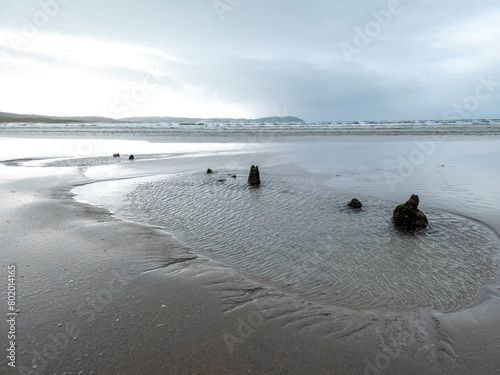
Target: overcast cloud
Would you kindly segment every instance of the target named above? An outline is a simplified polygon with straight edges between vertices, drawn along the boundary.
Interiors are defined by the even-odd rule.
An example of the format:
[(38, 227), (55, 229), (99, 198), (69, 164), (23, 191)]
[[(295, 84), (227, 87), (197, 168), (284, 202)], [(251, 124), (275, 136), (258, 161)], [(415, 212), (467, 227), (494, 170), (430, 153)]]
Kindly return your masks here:
[(434, 1), (422, 0), (363, 1), (235, 0), (147, 0), (105, 0), (0, 0), (0, 111), (52, 115), (100, 115), (112, 117), (159, 115), (201, 117), (259, 117), (273, 115), (294, 115), (309, 121), (335, 120), (434, 119), (450, 117), (450, 109), (458, 113), (460, 106), (466, 106), (457, 117), (500, 118), (500, 5), (497, 0), (472, 2), (463, 0)]

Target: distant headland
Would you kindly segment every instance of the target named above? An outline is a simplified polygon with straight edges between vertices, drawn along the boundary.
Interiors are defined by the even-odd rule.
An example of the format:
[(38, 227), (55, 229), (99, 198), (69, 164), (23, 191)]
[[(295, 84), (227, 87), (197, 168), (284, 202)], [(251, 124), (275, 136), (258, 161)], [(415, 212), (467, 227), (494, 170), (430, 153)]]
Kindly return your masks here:
[(86, 123), (90, 122), (95, 123), (183, 123), (187, 124), (206, 123), (258, 123), (306, 123), (302, 119), (292, 116), (287, 116), (281, 117), (275, 116), (253, 119), (237, 118), (198, 118), (176, 117), (159, 117), (155, 116), (145, 117), (132, 117), (117, 119), (94, 116), (79, 116), (65, 117), (47, 116), (28, 114), (30, 115), (12, 113), (0, 112), (0, 123)]

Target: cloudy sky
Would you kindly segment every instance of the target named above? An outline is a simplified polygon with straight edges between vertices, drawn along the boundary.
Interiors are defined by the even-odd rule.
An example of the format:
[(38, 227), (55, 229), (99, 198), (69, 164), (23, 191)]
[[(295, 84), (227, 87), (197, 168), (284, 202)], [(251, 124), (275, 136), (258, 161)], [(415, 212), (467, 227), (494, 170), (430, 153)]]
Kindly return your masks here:
[(98, 115), (116, 118), (131, 116), (242, 117), (252, 118), (275, 115), (294, 115), (309, 121), (334, 120), (437, 119), (447, 117), (500, 118), (500, 3), (496, 0), (389, 0), (314, 0), (147, 0), (0, 0), (0, 111), (52, 115)]

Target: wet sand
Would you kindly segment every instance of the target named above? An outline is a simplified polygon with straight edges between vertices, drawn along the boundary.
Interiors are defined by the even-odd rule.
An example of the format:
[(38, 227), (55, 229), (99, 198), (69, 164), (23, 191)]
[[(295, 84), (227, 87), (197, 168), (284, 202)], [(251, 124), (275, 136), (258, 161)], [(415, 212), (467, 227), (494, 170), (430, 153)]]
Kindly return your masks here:
[[(104, 210), (75, 202), (66, 192), (66, 185), (53, 189), (50, 176), (16, 181), (3, 187), (1, 192), (3, 207), (0, 219), (5, 248), (2, 252), (2, 266), (15, 263), (18, 277), (17, 368), (14, 372), (2, 361), (2, 373), (80, 374), (194, 374), (280, 373), (303, 373), (314, 369), (314, 373), (333, 373), (333, 369), (361, 369), (355, 361), (344, 361), (348, 351), (353, 356), (359, 343), (338, 347), (336, 340), (306, 332), (298, 335), (293, 320), (286, 316), (298, 309), (281, 295), (276, 296), (222, 266), (203, 259), (197, 259), (168, 235), (154, 228), (115, 220)], [(83, 177), (76, 172), (65, 176), (73, 183), (82, 182)], [(254, 295), (264, 299), (260, 306), (252, 303)], [(376, 356), (376, 345), (371, 349)], [(1, 326), (5, 333), (5, 320)]]
[[(0, 226), (2, 235), (1, 263), (4, 271), (9, 264), (16, 264), (18, 300), (16, 370), (11, 369), (3, 358), (0, 368), (1, 374), (259, 374), (500, 374), (500, 284), (490, 288), (492, 298), (479, 306), (453, 314), (441, 314), (427, 310), (409, 312), (377, 311), (355, 311), (318, 305), (251, 281), (221, 264), (197, 256), (160, 229), (117, 220), (103, 209), (77, 202), (71, 198), (70, 187), (89, 182), (79, 168), (29, 168), (14, 166), (2, 167)], [(1, 290), (2, 306), (6, 306), (6, 286)], [(0, 350), (6, 353), (7, 343), (3, 334)], [(8, 331), (5, 318), (0, 324), (2, 332)]]

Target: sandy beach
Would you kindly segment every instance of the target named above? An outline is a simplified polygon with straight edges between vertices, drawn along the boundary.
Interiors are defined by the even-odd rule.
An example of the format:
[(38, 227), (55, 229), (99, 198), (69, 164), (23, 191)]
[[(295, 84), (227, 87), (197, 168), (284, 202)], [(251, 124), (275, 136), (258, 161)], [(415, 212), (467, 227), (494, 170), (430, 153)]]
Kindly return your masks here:
[[(426, 309), (399, 311), (388, 309), (358, 310), (310, 302), (292, 291), (255, 281), (221, 262), (197, 253), (177, 240), (160, 227), (121, 220), (105, 209), (75, 200), (72, 188), (94, 182), (155, 175), (162, 159), (145, 161), (139, 174), (136, 166), (116, 165), (88, 168), (79, 166), (53, 167), (36, 166), (37, 160), (59, 156), (45, 149), (45, 155), (18, 155), (33, 160), (4, 162), (0, 167), (2, 208), (0, 212), (2, 239), (1, 263), (4, 270), (15, 264), (17, 297), (16, 334), (16, 367), (12, 368), (4, 356), (1, 363), (1, 374), (341, 374), (500, 374), (500, 282), (488, 286), (485, 299), (479, 304), (456, 312), (447, 313)], [(226, 166), (228, 155), (242, 165), (250, 159), (265, 165), (265, 160), (280, 160), (280, 152), (257, 152), (226, 145), (221, 154), (171, 158), (166, 174), (200, 169), (209, 162), (211, 166)], [(478, 217), (472, 217), (499, 231), (496, 213), (488, 211)], [(6, 273), (1, 293), (2, 306), (7, 306)], [(436, 193), (434, 199), (452, 212), (451, 206)], [(345, 180), (345, 188), (356, 184), (360, 175)], [(3, 353), (8, 352), (9, 344), (3, 337), (0, 347)], [(8, 322), (3, 318), (0, 329), (8, 332)], [(4, 142), (24, 142), (20, 139), (4, 138)], [(378, 196), (385, 197), (380, 188)], [(408, 193), (402, 189), (401, 198)], [(101, 147), (107, 151), (108, 143)]]

